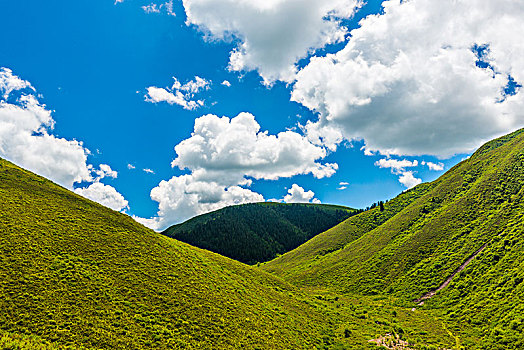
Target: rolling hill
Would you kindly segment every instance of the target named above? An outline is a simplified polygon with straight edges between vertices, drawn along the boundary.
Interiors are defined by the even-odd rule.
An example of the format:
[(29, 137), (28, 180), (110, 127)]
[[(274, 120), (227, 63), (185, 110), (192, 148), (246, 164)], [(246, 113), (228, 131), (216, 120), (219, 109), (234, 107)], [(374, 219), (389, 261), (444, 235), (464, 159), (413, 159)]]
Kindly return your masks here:
[(74, 348), (119, 349), (166, 348), (310, 348), (333, 338), (332, 317), (326, 317), (326, 310), (321, 301), (311, 301), (295, 288), (268, 274), (213, 253), (198, 249), (156, 233), (142, 226), (129, 217), (87, 200), (4, 160), (0, 160), (0, 338), (1, 348), (9, 348), (8, 344), (34, 349), (38, 343), (44, 348), (52, 348), (53, 343)]
[(302, 290), (259, 269), (186, 244), (157, 233), (139, 224), (129, 217), (81, 197), (43, 178), (0, 159), (0, 311), (0, 349), (240, 349), (370, 349), (376, 346), (368, 341), (380, 334), (401, 331), (406, 335), (425, 334), (420, 344), (452, 345), (452, 339), (433, 311), (414, 314), (389, 302), (359, 296), (337, 295), (321, 290)]
[(162, 233), (168, 236), (195, 246), (212, 251), (242, 262), (250, 264), (271, 260), (277, 256), (293, 249), (304, 243), (316, 235), (332, 227), (356, 213), (356, 211), (342, 206), (315, 204), (254, 203), (228, 207), (209, 213), (198, 216), (180, 224), (169, 227)]
[(170, 349), (175, 348), (216, 349), (372, 349), (378, 344), (406, 346), (418, 349), (521, 349), (524, 345), (524, 187), (524, 131), (520, 130), (488, 143), (434, 182), (417, 186), (379, 207), (354, 215), (296, 248), (256, 268), (187, 244), (147, 229), (129, 217), (83, 198), (0, 158), (0, 349)]
[[(519, 349), (524, 347), (524, 305), (524, 130), (519, 130), (484, 145), (471, 156), (454, 167), (434, 182), (417, 186), (385, 204), (383, 212), (376, 208), (352, 217), (333, 228), (315, 237), (303, 245), (265, 264), (262, 268), (295, 284), (303, 286), (323, 286), (339, 293), (355, 293), (365, 295), (384, 295), (398, 297), (406, 307), (429, 292), (435, 291), (433, 297), (425, 300), (419, 308), (444, 310), (445, 319), (462, 338), (462, 343), (466, 348)], [(453, 277), (448, 285), (437, 291), (449, 276)]]

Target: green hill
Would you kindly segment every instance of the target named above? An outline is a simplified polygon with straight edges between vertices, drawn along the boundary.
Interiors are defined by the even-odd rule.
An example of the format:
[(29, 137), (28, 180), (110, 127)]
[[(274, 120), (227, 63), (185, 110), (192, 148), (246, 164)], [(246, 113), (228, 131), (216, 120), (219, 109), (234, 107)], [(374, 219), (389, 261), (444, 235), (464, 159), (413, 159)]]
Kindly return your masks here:
[(163, 234), (198, 247), (212, 251), (242, 262), (251, 264), (270, 260), (283, 253), (292, 250), (316, 235), (332, 227), (357, 212), (353, 210), (342, 206), (314, 204), (253, 203), (228, 207), (209, 213), (198, 216), (180, 224), (172, 226), (165, 230)]
[(0, 159), (0, 311), (0, 348), (10, 349), (25, 348), (55, 348), (51, 345), (104, 349), (179, 348), (310, 348), (334, 337), (333, 323), (335, 318), (326, 316), (328, 310), (322, 301), (309, 299), (295, 288), (263, 272), (212, 253), (191, 247), (145, 228), (129, 217), (82, 198), (42, 178)]
[(352, 217), (294, 250), (264, 265), (263, 269), (278, 275), (295, 284), (305, 286), (324, 286), (340, 293), (356, 293), (366, 295), (385, 295), (398, 297), (406, 307), (428, 292), (436, 289), (465, 262), (478, 251), (484, 248), (461, 272), (456, 274), (449, 285), (419, 307), (442, 310), (447, 314), (445, 318), (463, 338), (462, 343), (466, 348), (519, 349), (524, 347), (524, 245), (524, 131), (520, 130), (485, 144), (468, 159), (464, 160), (434, 182), (417, 186), (385, 204), (383, 212), (376, 208)]
[(437, 313), (430, 310), (413, 313), (382, 298), (334, 294), (323, 289), (301, 290), (258, 269), (188, 245), (149, 230), (128, 217), (79, 196), (0, 158), (0, 311), (0, 349), (179, 349), (371, 349), (375, 347), (369, 340), (394, 332), (405, 338), (420, 335), (419, 344), (450, 346), (453, 340)]
[[(376, 343), (403, 344), (413, 349), (523, 349), (524, 325), (524, 131), (521, 130), (488, 143), (434, 182), (417, 186), (386, 203), (351, 217), (293, 250), (256, 268), (186, 244), (149, 230), (128, 217), (85, 199), (4, 160), (0, 160), (0, 344), (0, 349), (171, 349), (176, 348), (215, 349), (373, 349)], [(433, 298), (419, 299), (433, 290)]]

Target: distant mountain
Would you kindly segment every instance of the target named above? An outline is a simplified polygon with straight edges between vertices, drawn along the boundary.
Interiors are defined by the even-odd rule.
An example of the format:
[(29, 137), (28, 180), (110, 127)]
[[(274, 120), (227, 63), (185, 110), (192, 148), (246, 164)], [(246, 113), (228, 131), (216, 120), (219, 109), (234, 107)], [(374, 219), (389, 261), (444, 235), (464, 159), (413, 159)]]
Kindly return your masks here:
[(458, 164), (434, 182), (417, 186), (385, 204), (383, 212), (376, 208), (352, 217), (341, 224), (315, 237), (301, 246), (265, 264), (262, 269), (282, 277), (292, 283), (303, 286), (328, 288), (339, 293), (356, 293), (362, 295), (384, 295), (401, 299), (406, 306), (413, 305), (419, 308), (439, 310), (459, 343), (467, 348), (500, 349), (524, 349), (524, 226), (524, 131), (520, 130), (484, 145), (469, 158)]
[(183, 223), (169, 227), (162, 233), (168, 236), (195, 246), (212, 251), (242, 262), (250, 264), (271, 260), (277, 256), (293, 249), (320, 233), (338, 224), (357, 212), (352, 209), (341, 206), (313, 204), (255, 203), (227, 207), (210, 213), (198, 216)]

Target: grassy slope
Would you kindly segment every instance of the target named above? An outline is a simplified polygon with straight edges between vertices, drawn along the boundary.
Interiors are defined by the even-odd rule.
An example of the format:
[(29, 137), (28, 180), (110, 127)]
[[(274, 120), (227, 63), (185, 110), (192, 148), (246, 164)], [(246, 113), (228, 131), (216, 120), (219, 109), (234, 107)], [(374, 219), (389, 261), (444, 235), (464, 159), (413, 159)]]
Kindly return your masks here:
[(382, 213), (377, 209), (355, 216), (297, 249), (266, 264), (263, 268), (297, 284), (327, 286), (340, 292), (395, 295), (408, 302), (436, 287), (476, 250), (487, 242), (487, 247), (450, 285), (427, 303), (424, 307), (438, 307), (449, 313), (448, 319), (458, 330), (469, 334), (464, 342), (468, 347), (483, 346), (490, 348), (520, 348), (524, 343), (520, 335), (523, 330), (524, 272), (524, 237), (522, 232), (524, 225), (524, 134), (521, 130), (484, 145), (470, 159), (463, 161), (431, 184), (423, 184), (387, 203)]
[(166, 349), (181, 348), (310, 349), (314, 348), (357, 349), (375, 348), (367, 340), (392, 331), (419, 343), (449, 346), (454, 340), (432, 310), (413, 313), (382, 298), (351, 296), (338, 296), (323, 290), (301, 291), (277, 278), (259, 270), (206, 251), (198, 249), (148, 230), (128, 217), (80, 197), (44, 179), (0, 159), (0, 316), (0, 349)]
[[(212, 253), (194, 248), (148, 230), (128, 217), (84, 199), (40, 177), (36, 176), (0, 159), (0, 330), (4, 343), (31, 334), (47, 342), (92, 348), (174, 348), (178, 347), (215, 348), (241, 347), (252, 348), (309, 348), (333, 337), (332, 317), (326, 317), (327, 308), (319, 301), (312, 302), (291, 286), (265, 273)], [(32, 338), (23, 338), (21, 342), (33, 342)]]
[(162, 233), (166, 235), (198, 247), (212, 251), (245, 263), (255, 263), (270, 260), (277, 256), (297, 247), (316, 235), (334, 226), (352, 215), (354, 210), (340, 206), (313, 204), (255, 203), (227, 207), (210, 213), (198, 216), (180, 224), (172, 226)]

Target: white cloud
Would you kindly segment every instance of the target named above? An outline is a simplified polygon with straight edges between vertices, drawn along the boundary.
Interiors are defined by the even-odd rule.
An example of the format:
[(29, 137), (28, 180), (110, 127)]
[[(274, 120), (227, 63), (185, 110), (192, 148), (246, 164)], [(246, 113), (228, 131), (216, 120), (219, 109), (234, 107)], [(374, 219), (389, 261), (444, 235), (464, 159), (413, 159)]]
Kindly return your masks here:
[(414, 177), (413, 172), (411, 171), (406, 171), (401, 174), (399, 178), (399, 182), (409, 189), (421, 183), (422, 181), (421, 179)]
[(128, 203), (120, 193), (116, 191), (116, 189), (111, 186), (99, 182), (95, 182), (86, 188), (79, 188), (75, 189), (75, 193), (99, 203), (112, 209), (118, 211), (128, 208)]
[(155, 173), (152, 169), (148, 168), (144, 168), (143, 171), (149, 174), (155, 174)]
[(231, 83), (227, 80), (225, 80), (220, 84), (227, 87), (231, 87)]
[(152, 86), (147, 88), (147, 93), (145, 96), (145, 101), (154, 103), (165, 102), (172, 104), (176, 104), (187, 110), (193, 110), (204, 105), (204, 100), (194, 100), (195, 95), (205, 90), (208, 90), (211, 82), (200, 77), (196, 76), (194, 80), (191, 80), (182, 85), (178, 79), (174, 78), (174, 83), (171, 88), (160, 88)]
[(291, 188), (288, 190), (288, 194), (284, 197), (283, 201), (286, 203), (320, 203), (320, 200), (314, 198), (315, 194), (312, 190), (306, 191), (301, 187), (294, 183)]
[(347, 189), (348, 185), (349, 187), (349, 182), (339, 182), (339, 188), (338, 186), (337, 190), (343, 190)]
[(142, 6), (142, 9), (147, 13), (159, 13), (163, 10), (165, 10), (168, 15), (175, 16), (175, 13), (173, 9), (173, 0), (160, 4), (152, 3), (148, 5), (144, 6)]
[(136, 165), (135, 167), (134, 165), (129, 163), (127, 166), (128, 169), (133, 170), (131, 169), (136, 169)]
[(195, 25), (211, 39), (224, 40), (239, 39), (239, 45), (231, 52), (229, 66), (232, 71), (242, 71), (257, 70), (267, 85), (278, 80), (293, 82), (296, 71), (295, 64), (301, 59), (306, 57), (316, 49), (322, 48), (329, 44), (340, 42), (344, 40), (347, 30), (340, 25), (340, 19), (352, 17), (356, 7), (360, 6), (360, 1), (353, 0), (194, 0), (183, 0), (188, 25)]
[(192, 216), (233, 204), (263, 201), (263, 196), (246, 188), (255, 179), (275, 180), (284, 177), (290, 177), (300, 174), (311, 174), (317, 178), (330, 177), (338, 169), (337, 164), (323, 164), (319, 162), (328, 155), (323, 147), (313, 145), (303, 136), (295, 132), (287, 131), (272, 135), (260, 130), (260, 126), (256, 121), (254, 116), (248, 113), (242, 113), (233, 118), (206, 115), (196, 119), (192, 136), (175, 146), (177, 156), (171, 166), (189, 170), (190, 174), (172, 177), (169, 181), (163, 181), (151, 191), (151, 198), (159, 203), (159, 212), (156, 218), (144, 220), (137, 219), (156, 229), (164, 228), (168, 225), (182, 221)]
[(424, 161), (420, 164), (425, 165), (427, 165), (430, 170), (435, 171), (441, 171), (444, 169), (444, 165), (443, 163), (439, 163), (427, 162)]
[(260, 194), (236, 185), (228, 186), (223, 183), (206, 180), (199, 180), (197, 176), (191, 175), (173, 176), (169, 181), (161, 181), (158, 186), (152, 189), (150, 198), (159, 203), (159, 210), (155, 218), (146, 219), (135, 217), (137, 221), (154, 229), (163, 229), (172, 224), (181, 222), (199, 214), (215, 210), (231, 205), (253, 202), (260, 202), (264, 201), (264, 197)]
[[(392, 0), (384, 2), (384, 15), (369, 16), (361, 22), (361, 27), (351, 32), (351, 38), (345, 48), (335, 54), (312, 58), (310, 63), (298, 73), (291, 99), (319, 113), (319, 123), (308, 127), (316, 132), (313, 138), (328, 134), (333, 141), (332, 130), (339, 130), (342, 137), (351, 140), (364, 140), (367, 152), (378, 151), (383, 154), (410, 155), (430, 154), (444, 157), (472, 151), (485, 141), (524, 125), (524, 95), (522, 91), (513, 96), (502, 96), (510, 74), (518, 83), (524, 83), (524, 47), (519, 39), (524, 29), (524, 6), (520, 1), (503, 0), (495, 2), (487, 0), (454, 1), (415, 0), (411, 1)], [(493, 68), (481, 68), (476, 65), (478, 58), (471, 48), (475, 45), (488, 45), (489, 51), (485, 58)]]
[(395, 159), (387, 159), (385, 158), (375, 162), (375, 165), (381, 168), (389, 168), (394, 175), (399, 175), (399, 182), (408, 188), (410, 188), (422, 182), (422, 180), (414, 177), (413, 172), (404, 170), (409, 167), (418, 167), (418, 161), (416, 160), (410, 161), (406, 159), (399, 160)]
[(172, 162), (172, 166), (176, 166), (182, 169), (186, 168), (199, 173), (203, 177), (214, 178), (219, 175), (224, 178), (233, 178), (237, 184), (246, 176), (258, 179), (268, 179), (275, 180), (282, 177), (289, 177), (299, 174), (312, 174), (317, 178), (329, 177), (337, 171), (338, 165), (330, 163), (322, 164), (317, 161), (326, 157), (327, 152), (324, 148), (311, 144), (304, 136), (292, 131), (285, 131), (273, 136), (261, 130), (253, 115), (248, 113), (241, 113), (237, 116), (232, 118), (207, 115), (195, 120), (194, 132), (190, 138), (179, 143), (175, 148), (178, 157)]
[(142, 6), (142, 9), (147, 13), (159, 13), (160, 11), (160, 9), (158, 5), (154, 3), (144, 6)]
[(393, 159), (379, 159), (381, 160), (375, 162), (375, 165), (379, 167), (380, 168), (389, 168), (391, 169), (393, 173), (397, 173), (401, 172), (407, 167), (416, 167), (418, 166), (418, 162), (417, 160), (411, 161), (405, 159), (401, 160)]
[[(108, 164), (101, 164), (98, 169), (87, 162), (87, 158), (90, 153), (80, 141), (61, 138), (51, 134), (55, 123), (49, 110), (33, 95), (35, 91), (31, 84), (12, 74), (12, 70), (0, 67), (0, 156), (38, 174), (48, 178), (67, 188), (73, 189), (74, 183), (98, 181), (105, 177), (116, 178), (117, 174)], [(87, 189), (76, 189), (85, 193), (93, 194), (102, 184), (93, 187), (94, 183)], [(116, 189), (106, 186), (103, 191), (111, 192), (115, 198)], [(17, 91), (17, 97), (11, 95), (13, 91)], [(31, 93), (27, 93), (25, 89), (29, 89)]]
[(0, 68), (0, 91), (4, 97), (0, 101), (0, 152), (1, 156), (35, 172), (51, 179), (66, 187), (72, 188), (74, 182), (88, 181), (92, 180), (91, 171), (86, 162), (89, 151), (83, 147), (81, 142), (57, 137), (51, 134), (54, 125), (54, 121), (49, 110), (47, 110), (45, 105), (40, 104), (33, 94), (22, 94), (15, 102), (6, 102), (12, 91), (27, 88), (30, 84), (12, 75), (11, 71), (5, 68)]
[(16, 90), (20, 90), (28, 88), (34, 91), (34, 89), (29, 82), (22, 79), (17, 76), (13, 75), (12, 70), (5, 68), (0, 68), (0, 89), (3, 93), (3, 99), (7, 99), (11, 92)]
[(103, 177), (117, 178), (118, 173), (116, 171), (112, 170), (110, 166), (106, 164), (100, 164), (99, 169), (100, 170), (94, 170), (94, 174), (95, 173), (98, 180), (105, 178)]

